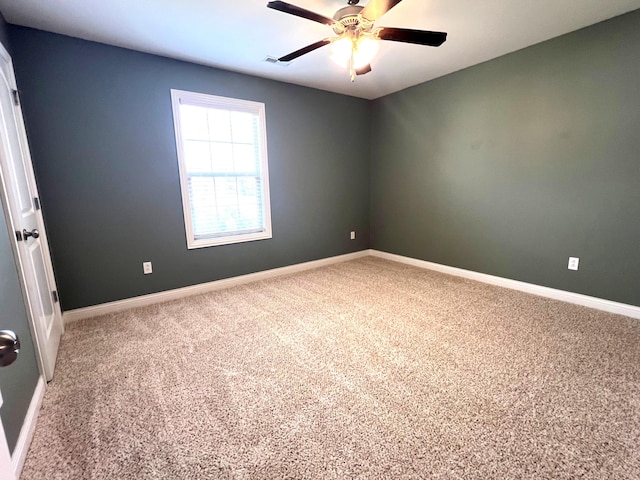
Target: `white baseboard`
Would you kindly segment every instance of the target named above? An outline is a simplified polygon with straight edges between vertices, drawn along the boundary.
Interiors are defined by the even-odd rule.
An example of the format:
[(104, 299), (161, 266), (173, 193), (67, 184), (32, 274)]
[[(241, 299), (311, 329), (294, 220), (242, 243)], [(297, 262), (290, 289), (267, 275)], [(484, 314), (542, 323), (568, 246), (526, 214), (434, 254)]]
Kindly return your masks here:
[(288, 266), (225, 279), (136, 297), (63, 312), (63, 320), (65, 324), (87, 318), (114, 313), (133, 308), (151, 305), (221, 289), (303, 271), (352, 260), (370, 255), (369, 249), (361, 251)]
[(427, 269), (503, 287), (575, 304), (630, 317), (640, 319), (640, 307), (616, 302), (589, 296), (518, 281), (490, 275), (412, 258), (375, 250), (370, 250), (370, 255), (381, 258), (421, 268)]
[(293, 265), (211, 282), (122, 300), (64, 312), (63, 319), (65, 324), (87, 318), (114, 313), (133, 308), (155, 304), (243, 284), (249, 283), (356, 259), (366, 256), (372, 256), (482, 282), (596, 309), (640, 319), (640, 307), (598, 298), (481, 273), (375, 250), (364, 250), (357, 252)]
[(12, 454), (12, 465), (14, 473), (16, 479), (19, 479), (25, 462), (26, 458), (35, 430), (38, 416), (46, 388), (46, 383), (43, 377), (40, 375), (20, 432), (16, 445)]

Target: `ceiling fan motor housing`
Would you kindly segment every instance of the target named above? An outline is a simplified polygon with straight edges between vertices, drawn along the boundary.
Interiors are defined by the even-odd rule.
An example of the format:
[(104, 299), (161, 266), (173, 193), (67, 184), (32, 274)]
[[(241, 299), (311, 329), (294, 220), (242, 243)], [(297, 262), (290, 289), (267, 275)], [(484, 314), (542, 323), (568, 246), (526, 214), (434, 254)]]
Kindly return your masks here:
[(339, 25), (333, 27), (335, 33), (340, 34), (346, 31), (352, 31), (356, 30), (367, 31), (371, 30), (372, 22), (371, 23), (364, 21), (363, 23), (363, 18), (359, 14), (365, 8), (361, 6), (350, 5), (340, 9), (334, 14), (333, 19), (337, 21)]
[(365, 8), (361, 6), (350, 5), (345, 7), (338, 9), (332, 18), (337, 21), (341, 21), (344, 17), (351, 16), (356, 16)]

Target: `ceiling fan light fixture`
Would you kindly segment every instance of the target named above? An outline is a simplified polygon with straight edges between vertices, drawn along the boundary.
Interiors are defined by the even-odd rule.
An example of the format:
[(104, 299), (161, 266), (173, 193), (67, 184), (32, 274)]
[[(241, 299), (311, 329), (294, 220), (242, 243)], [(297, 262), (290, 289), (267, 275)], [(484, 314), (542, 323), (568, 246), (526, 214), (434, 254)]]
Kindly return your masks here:
[(417, 44), (438, 47), (447, 39), (447, 33), (423, 30), (400, 28), (381, 27), (373, 28), (379, 18), (403, 0), (370, 0), (365, 8), (358, 5), (359, 0), (347, 0), (348, 5), (340, 9), (330, 18), (280, 0), (268, 1), (267, 7), (279, 11), (330, 26), (337, 36), (323, 39), (277, 59), (280, 62), (288, 62), (313, 51), (326, 45), (331, 45), (330, 58), (339, 65), (349, 70), (351, 81), (355, 81), (356, 75), (363, 75), (372, 71), (371, 62), (378, 52), (380, 40)]

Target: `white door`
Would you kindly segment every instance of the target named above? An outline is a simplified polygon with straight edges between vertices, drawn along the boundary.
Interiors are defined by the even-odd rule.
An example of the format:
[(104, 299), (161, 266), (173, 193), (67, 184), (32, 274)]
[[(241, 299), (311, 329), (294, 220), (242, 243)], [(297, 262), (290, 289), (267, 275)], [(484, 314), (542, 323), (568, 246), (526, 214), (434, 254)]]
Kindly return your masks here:
[(2, 192), (9, 208), (10, 226), (14, 231), (16, 236), (18, 259), (21, 277), (25, 287), (29, 314), (33, 327), (34, 338), (42, 371), (47, 381), (52, 379), (60, 338), (63, 331), (62, 315), (57, 296), (57, 292), (39, 200), (15, 80), (11, 58), (5, 49), (0, 45), (0, 172)]
[[(0, 480), (15, 480), (14, 472), (10, 454), (5, 435), (2, 422), (0, 420)], [(2, 404), (2, 396), (0, 391), (0, 407)]]

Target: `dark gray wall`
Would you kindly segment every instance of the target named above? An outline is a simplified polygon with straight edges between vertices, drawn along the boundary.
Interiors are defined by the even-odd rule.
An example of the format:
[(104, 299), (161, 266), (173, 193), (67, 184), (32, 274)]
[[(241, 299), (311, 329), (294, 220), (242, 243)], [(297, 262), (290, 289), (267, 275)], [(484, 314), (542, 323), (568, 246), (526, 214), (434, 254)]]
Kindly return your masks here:
[[(640, 306), (640, 65), (640, 10), (374, 101), (372, 181), (372, 248), (453, 266)], [(567, 271), (568, 256), (580, 256), (580, 268), (578, 272)]]
[[(20, 27), (12, 26), (10, 31), (27, 128), (63, 308), (67, 310), (361, 250), (369, 247), (369, 170), (370, 106), (367, 101), (191, 64)], [(266, 108), (273, 239), (187, 251), (186, 246), (170, 98), (172, 88), (265, 102)], [(142, 274), (142, 261), (153, 261), (153, 275)], [(358, 240), (350, 241), (349, 231), (357, 230)]]
[[(10, 450), (13, 452), (37, 383), (39, 371), (36, 361), (32, 339), (11, 243), (12, 235), (12, 229), (8, 227), (4, 212), (4, 205), (0, 201), (0, 330), (13, 330), (18, 336), (21, 342), (21, 350), (17, 359), (12, 365), (0, 369), (0, 387), (4, 401), (0, 410), (0, 414)], [(4, 20), (0, 15), (0, 40), (6, 48), (7, 34)]]

